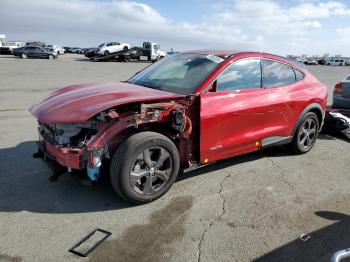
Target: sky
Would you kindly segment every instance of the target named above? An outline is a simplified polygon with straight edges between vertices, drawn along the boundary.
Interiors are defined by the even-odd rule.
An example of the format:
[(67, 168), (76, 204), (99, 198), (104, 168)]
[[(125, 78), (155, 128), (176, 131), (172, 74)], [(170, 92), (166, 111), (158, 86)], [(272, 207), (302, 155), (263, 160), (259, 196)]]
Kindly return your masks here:
[(50, 44), (58, 44), (65, 46), (94, 47), (104, 42), (113, 41), (129, 43), (133, 46), (141, 46), (143, 41), (158, 42), (164, 51), (168, 51), (172, 48), (176, 51), (181, 51), (195, 49), (226, 49), (260, 51), (269, 52), (281, 55), (294, 54), (322, 55), (326, 53), (350, 56), (350, 1), (328, 1), (300, 0), (289, 1), (267, 0), (180, 0), (173, 1), (159, 0), (114, 1), (110, 0), (38, 0), (24, 1), (0, 0), (0, 34), (5, 34), (8, 40), (40, 40)]

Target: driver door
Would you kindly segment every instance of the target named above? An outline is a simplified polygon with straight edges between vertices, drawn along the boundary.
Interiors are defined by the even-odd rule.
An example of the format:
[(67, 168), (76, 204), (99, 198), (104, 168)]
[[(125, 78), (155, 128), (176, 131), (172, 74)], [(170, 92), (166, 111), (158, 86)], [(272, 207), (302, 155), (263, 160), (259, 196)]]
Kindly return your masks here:
[(216, 80), (216, 91), (203, 93), (200, 98), (201, 102), (200, 109), (200, 159), (201, 163), (207, 163), (226, 158), (254, 151), (260, 148), (260, 140), (264, 135), (264, 121), (265, 109), (262, 105), (265, 98), (266, 92), (262, 85), (262, 72), (260, 59), (254, 58), (246, 58), (233, 63), (223, 70)]

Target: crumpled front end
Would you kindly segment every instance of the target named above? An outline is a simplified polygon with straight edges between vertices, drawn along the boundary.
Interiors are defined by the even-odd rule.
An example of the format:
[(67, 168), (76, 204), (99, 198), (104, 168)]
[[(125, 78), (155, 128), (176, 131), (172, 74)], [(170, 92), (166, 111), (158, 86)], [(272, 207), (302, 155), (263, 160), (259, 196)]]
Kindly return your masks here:
[(68, 123), (48, 124), (39, 122), (39, 140), (38, 144), (40, 153), (47, 159), (52, 160), (68, 171), (75, 170), (85, 170), (87, 175), (92, 181), (96, 181), (99, 177), (101, 168), (105, 160), (110, 158), (112, 154), (120, 144), (130, 135), (151, 128), (158, 128), (159, 132), (167, 132), (167, 136), (176, 140), (180, 134), (184, 138), (189, 136), (192, 131), (192, 127), (191, 120), (185, 115), (186, 105), (186, 101), (179, 102), (173, 101), (168, 102), (146, 103), (125, 105), (103, 111), (93, 117), (84, 123)]
[(87, 169), (87, 172), (91, 180), (96, 181), (99, 175), (99, 167), (101, 166), (101, 162), (102, 150), (97, 150), (89, 146), (89, 142), (98, 132), (98, 122), (95, 120), (90, 120), (85, 123), (48, 124), (43, 124), (39, 122), (38, 133), (39, 131), (39, 139), (38, 144), (39, 150), (45, 158), (58, 163), (61, 166), (68, 169), (68, 171), (73, 169), (78, 170)]

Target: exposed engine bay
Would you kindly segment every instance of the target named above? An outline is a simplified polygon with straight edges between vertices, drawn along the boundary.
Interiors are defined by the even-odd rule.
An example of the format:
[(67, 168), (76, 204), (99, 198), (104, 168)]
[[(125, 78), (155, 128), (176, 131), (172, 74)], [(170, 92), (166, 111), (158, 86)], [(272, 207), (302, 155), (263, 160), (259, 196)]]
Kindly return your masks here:
[(53, 124), (48, 125), (39, 123), (39, 133), (47, 140), (53, 145), (64, 146), (75, 146), (82, 147), (89, 137), (97, 132), (97, 121), (91, 120), (85, 123), (75, 123)]

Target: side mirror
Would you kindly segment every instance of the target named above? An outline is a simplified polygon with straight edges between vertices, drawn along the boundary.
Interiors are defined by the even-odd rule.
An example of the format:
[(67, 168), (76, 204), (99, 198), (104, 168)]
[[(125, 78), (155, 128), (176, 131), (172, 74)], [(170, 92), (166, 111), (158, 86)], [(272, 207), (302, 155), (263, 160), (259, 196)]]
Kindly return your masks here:
[(217, 80), (215, 80), (215, 81), (211, 83), (208, 89), (208, 92), (216, 92), (217, 88)]

